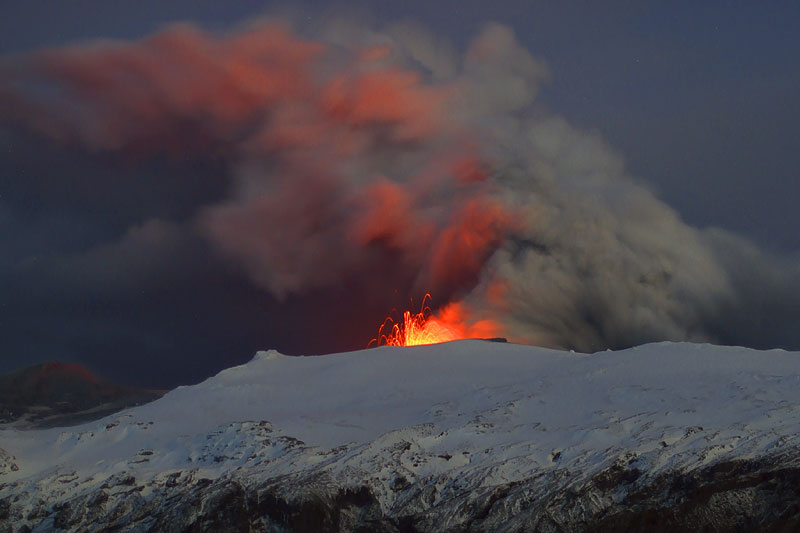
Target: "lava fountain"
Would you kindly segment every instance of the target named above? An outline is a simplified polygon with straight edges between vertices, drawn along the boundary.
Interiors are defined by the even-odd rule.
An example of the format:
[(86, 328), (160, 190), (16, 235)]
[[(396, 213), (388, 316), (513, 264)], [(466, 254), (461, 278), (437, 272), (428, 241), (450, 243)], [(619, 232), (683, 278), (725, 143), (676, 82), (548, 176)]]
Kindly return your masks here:
[[(410, 346), (434, 344), (469, 338), (477, 338), (496, 337), (501, 328), (495, 322), (488, 320), (483, 320), (470, 325), (464, 318), (464, 311), (461, 305), (457, 303), (451, 303), (446, 306), (435, 316), (431, 308), (428, 304), (431, 298), (430, 294), (426, 293), (423, 299), (420, 311), (416, 313), (406, 310), (403, 314), (403, 322), (395, 322), (391, 316), (386, 318), (379, 329), (378, 336), (369, 342), (368, 347), (385, 345), (390, 346)], [(389, 327), (388, 333), (383, 332)]]
[[(387, 317), (379, 329), (378, 337), (371, 340), (367, 347), (384, 345), (391, 346), (409, 346), (441, 343), (464, 338), (463, 334), (456, 325), (449, 325), (433, 316), (433, 312), (428, 303), (432, 296), (427, 292), (423, 298), (420, 311), (414, 314), (408, 309), (403, 314), (403, 321), (396, 324), (391, 317)], [(389, 332), (384, 334), (384, 330), (391, 324)]]

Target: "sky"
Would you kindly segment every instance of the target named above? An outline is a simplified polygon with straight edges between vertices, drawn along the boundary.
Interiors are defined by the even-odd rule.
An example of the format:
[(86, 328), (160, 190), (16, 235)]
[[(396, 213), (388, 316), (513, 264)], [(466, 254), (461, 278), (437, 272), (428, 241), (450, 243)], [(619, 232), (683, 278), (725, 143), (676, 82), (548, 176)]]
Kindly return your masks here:
[[(387, 312), (430, 290), (440, 305), (454, 302), (472, 326), (490, 320), (511, 340), (586, 351), (666, 339), (800, 349), (800, 336), (791, 325), (800, 312), (797, 290), (800, 215), (794, 204), (800, 190), (800, 67), (797, 62), (800, 9), (795, 2), (567, 2), (475, 1), (339, 3), (201, 2), (5, 2), (0, 5), (0, 208), (0, 330), (4, 342), (0, 371), (57, 358), (80, 362), (119, 382), (164, 387), (199, 380), (222, 368), (248, 360), (257, 349), (276, 347), (288, 353), (322, 353), (363, 347)], [(406, 136), (352, 123), (313, 122), (331, 136), (358, 130), (374, 144), (351, 155), (319, 160), (337, 170), (324, 194), (300, 194), (321, 191), (306, 166), (268, 147), (252, 148), (259, 139), (213, 100), (165, 105), (159, 95), (191, 90), (158, 70), (150, 71), (152, 86), (129, 82), (130, 68), (109, 40), (131, 43), (160, 32), (190, 40), (169, 25), (188, 22), (203, 35), (195, 39), (232, 63), (240, 53), (219, 43), (264, 15), (292, 20), (287, 51), (298, 51), (298, 41), (326, 43), (323, 80), (352, 76), (348, 61), (369, 72), (361, 51), (377, 42), (403, 48), (388, 60), (422, 77), (420, 83), (381, 78), (410, 102), (401, 117), (380, 109)], [(419, 195), (416, 176), (446, 163), (439, 154), (449, 150), (462, 166), (464, 143), (478, 143), (478, 164), (490, 177), (479, 185), (455, 185), (435, 176), (435, 195)], [(354, 213), (348, 202), (398, 189), (413, 205), (387, 203), (426, 237), (410, 244), (382, 225), (368, 206)], [(466, 101), (433, 127), (420, 118), (438, 113), (426, 103), (442, 97), (444, 86), (464, 92)], [(123, 113), (136, 98), (150, 98), (168, 112), (181, 111), (181, 123)], [(329, 214), (322, 224), (348, 216), (341, 235), (294, 225), (315, 208)], [(110, 72), (115, 78), (108, 101), (91, 92), (91, 72)], [(247, 112), (311, 112), (300, 97), (291, 106), (264, 101)], [(168, 64), (203, 85), (215, 82), (194, 67)], [(129, 48), (141, 64), (158, 64), (159, 52)], [(350, 250), (353, 224), (376, 228)], [(301, 159), (317, 153), (305, 145), (292, 147)], [(69, 63), (77, 45), (86, 63)], [(277, 65), (280, 74), (298, 75), (293, 66)], [(468, 247), (452, 235), (474, 235)], [(340, 209), (327, 204), (331, 197), (343, 198)], [(532, 144), (517, 146), (521, 130)], [(206, 125), (209, 102), (217, 115)], [(92, 56), (85, 42), (102, 51)]]

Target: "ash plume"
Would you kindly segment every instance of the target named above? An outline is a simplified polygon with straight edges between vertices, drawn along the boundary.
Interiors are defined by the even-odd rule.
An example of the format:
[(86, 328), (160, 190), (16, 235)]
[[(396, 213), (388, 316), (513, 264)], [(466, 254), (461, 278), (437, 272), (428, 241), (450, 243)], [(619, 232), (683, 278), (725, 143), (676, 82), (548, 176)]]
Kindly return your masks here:
[[(780, 288), (798, 286), (798, 267), (766, 256), (747, 242), (718, 230), (700, 230), (686, 225), (674, 211), (626, 173), (622, 159), (596, 135), (581, 131), (537, 103), (537, 92), (550, 75), (546, 65), (518, 44), (510, 28), (489, 23), (462, 55), (424, 30), (406, 22), (375, 31), (341, 19), (313, 31), (277, 20), (261, 20), (224, 34), (211, 34), (189, 24), (176, 25), (136, 42), (104, 41), (3, 58), (0, 64), (0, 118), (45, 139), (90, 153), (108, 155), (136, 165), (152, 159), (215, 161), (219, 194), (196, 206), (186, 221), (140, 216), (119, 241), (65, 260), (70, 269), (91, 270), (91, 261), (111, 262), (111, 252), (129, 260), (138, 252), (126, 249), (155, 235), (173, 242), (205, 241), (218, 261), (279, 301), (352, 282), (366, 288), (360, 292), (382, 303), (393, 290), (418, 298), (430, 291), (438, 304), (455, 303), (468, 323), (491, 320), (509, 340), (584, 351), (624, 347), (658, 339), (760, 344), (800, 313), (800, 296)], [(748, 307), (763, 286), (765, 310), (780, 309), (772, 326), (756, 331), (747, 324)], [(189, 192), (196, 186), (189, 175), (178, 184)], [(148, 257), (162, 247), (147, 245)], [(797, 337), (785, 342), (798, 347)]]

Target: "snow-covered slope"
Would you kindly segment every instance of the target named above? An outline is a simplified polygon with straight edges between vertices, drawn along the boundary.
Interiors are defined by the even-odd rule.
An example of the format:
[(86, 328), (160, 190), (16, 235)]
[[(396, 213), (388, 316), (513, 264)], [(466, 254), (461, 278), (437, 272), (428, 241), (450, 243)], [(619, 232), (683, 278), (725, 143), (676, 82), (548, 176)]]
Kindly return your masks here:
[(0, 531), (10, 528), (99, 530), (113, 525), (132, 531), (200, 529), (347, 530), (421, 531), (591, 529), (597, 527), (643, 527), (651, 519), (668, 525), (753, 526), (796, 524), (800, 513), (798, 441), (800, 430), (800, 354), (664, 342), (621, 351), (584, 355), (509, 344), (464, 341), (416, 348), (384, 348), (318, 357), (289, 357), (262, 351), (249, 363), (226, 370), (196, 386), (178, 388), (157, 401), (82, 426), (30, 431), (0, 430)]

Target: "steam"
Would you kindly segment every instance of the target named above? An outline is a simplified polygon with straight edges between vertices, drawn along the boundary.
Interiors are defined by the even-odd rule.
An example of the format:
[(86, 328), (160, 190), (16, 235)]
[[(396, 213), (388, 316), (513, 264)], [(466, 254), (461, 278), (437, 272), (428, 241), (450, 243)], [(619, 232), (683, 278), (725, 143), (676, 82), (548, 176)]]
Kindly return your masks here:
[(230, 180), (227, 195), (198, 209), (189, 225), (143, 220), (136, 226), (200, 233), (227, 264), (279, 299), (356, 280), (382, 292), (398, 288), (418, 297), (430, 290), (439, 304), (456, 303), (462, 319), (475, 324), (491, 319), (511, 340), (585, 351), (634, 345), (656, 339), (736, 342), (719, 318), (743, 313), (742, 265), (758, 256), (764, 265), (755, 278), (797, 280), (797, 269), (764, 257), (748, 243), (717, 230), (708, 233), (686, 225), (672, 209), (626, 174), (622, 160), (598, 137), (578, 130), (537, 104), (536, 94), (549, 75), (547, 67), (518, 44), (510, 28), (490, 23), (461, 56), (419, 27), (406, 23), (375, 31), (337, 20), (316, 31), (314, 40), (280, 22), (267, 19), (219, 36), (188, 25), (174, 26), (137, 42), (106, 42), (56, 49), (5, 59), (0, 64), (0, 116), (53, 140), (86, 150), (139, 160), (157, 157), (222, 159)]

